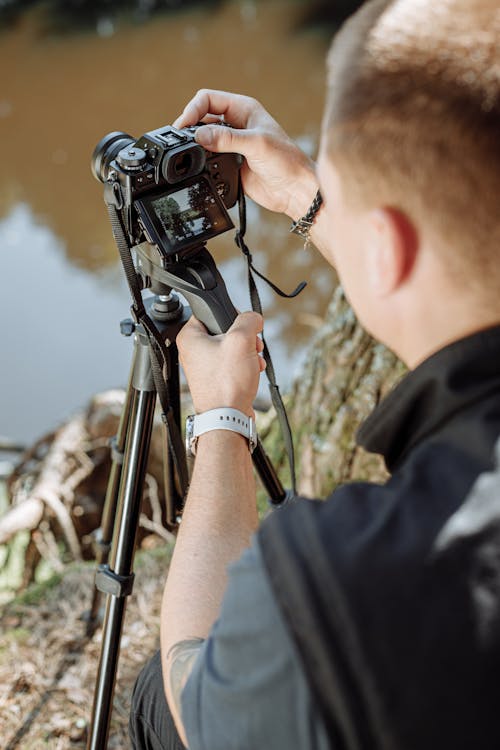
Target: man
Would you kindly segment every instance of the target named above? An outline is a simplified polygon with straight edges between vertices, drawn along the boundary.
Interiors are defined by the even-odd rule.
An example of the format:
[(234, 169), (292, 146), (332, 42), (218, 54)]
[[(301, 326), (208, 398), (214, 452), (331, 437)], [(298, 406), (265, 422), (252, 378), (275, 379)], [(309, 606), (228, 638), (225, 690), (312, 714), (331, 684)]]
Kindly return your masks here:
[[(176, 123), (180, 127), (223, 115), (233, 129), (209, 125), (197, 131), (197, 140), (212, 152), (236, 151), (246, 156), (242, 177), (247, 194), (267, 209), (286, 213), (293, 221), (312, 215), (311, 240), (333, 265), (363, 326), (404, 360), (411, 372), (364, 424), (358, 438), (367, 449), (383, 454), (392, 477), (384, 487), (360, 481), (338, 489), (326, 502), (303, 500), (268, 517), (258, 531), (253, 474), (247, 439), (238, 433), (211, 428), (197, 440), (195, 468), (165, 590), (161, 628), (161, 653), (141, 675), (134, 693), (130, 731), (135, 748), (181, 747), (164, 700), (162, 681), (180, 739), (192, 749), (347, 748), (406, 750), (487, 749), (500, 748), (500, 569), (499, 512), (493, 506), (491, 522), (476, 533), (452, 533), (466, 496), (479, 475), (491, 468), (496, 437), (500, 432), (500, 135), (500, 13), (496, 0), (372, 0), (348, 22), (335, 41), (329, 59), (328, 95), (317, 170), (255, 100), (215, 91), (199, 91)], [(260, 356), (261, 318), (244, 312), (226, 335), (210, 337), (196, 319), (183, 328), (178, 344), (197, 415), (232, 407), (249, 419), (263, 362)], [(319, 186), (324, 203), (308, 211)]]

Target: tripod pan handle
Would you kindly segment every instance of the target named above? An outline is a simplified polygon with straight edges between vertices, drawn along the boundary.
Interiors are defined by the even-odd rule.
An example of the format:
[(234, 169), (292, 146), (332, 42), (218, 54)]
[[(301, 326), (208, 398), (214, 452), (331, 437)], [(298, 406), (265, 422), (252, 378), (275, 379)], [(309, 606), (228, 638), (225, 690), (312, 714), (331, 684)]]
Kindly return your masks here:
[(223, 279), (219, 272), (213, 259), (207, 249), (203, 247), (194, 255), (180, 263), (171, 266), (166, 270), (165, 275), (167, 282), (187, 299), (194, 316), (203, 323), (211, 334), (224, 333), (229, 329), (238, 314), (230, 299)]

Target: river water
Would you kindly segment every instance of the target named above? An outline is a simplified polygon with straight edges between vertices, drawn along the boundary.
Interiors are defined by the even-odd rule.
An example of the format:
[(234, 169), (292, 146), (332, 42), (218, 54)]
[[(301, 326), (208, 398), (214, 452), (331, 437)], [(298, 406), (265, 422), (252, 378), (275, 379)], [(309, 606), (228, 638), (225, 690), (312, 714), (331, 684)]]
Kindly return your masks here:
[[(129, 298), (102, 199), (102, 186), (92, 178), (88, 164), (95, 145), (107, 131), (122, 130), (136, 136), (172, 121), (198, 87), (208, 86), (255, 95), (311, 154), (316, 153), (323, 98), (326, 42), (320, 34), (296, 29), (302, 4), (299, 0), (232, 0), (210, 11), (192, 10), (161, 16), (141, 25), (103, 18), (95, 31), (59, 36), (43, 33), (43, 16), (34, 11), (0, 35), (0, 250), (2, 257), (0, 308), (3, 327), (1, 356), (0, 433), (27, 443), (53, 427), (85, 403), (94, 392), (126, 384), (132, 343), (119, 335), (119, 320), (128, 316)], [(323, 314), (333, 287), (333, 273), (315, 251), (304, 251), (299, 238), (288, 236), (288, 219), (265, 212), (250, 204), (248, 239), (258, 268), (289, 290), (304, 277), (309, 286), (296, 301), (282, 301), (262, 286), (267, 337), (276, 362), (279, 381), (286, 389), (298, 369), (315, 325)], [(237, 307), (249, 309), (244, 263), (230, 232), (209, 245)]]

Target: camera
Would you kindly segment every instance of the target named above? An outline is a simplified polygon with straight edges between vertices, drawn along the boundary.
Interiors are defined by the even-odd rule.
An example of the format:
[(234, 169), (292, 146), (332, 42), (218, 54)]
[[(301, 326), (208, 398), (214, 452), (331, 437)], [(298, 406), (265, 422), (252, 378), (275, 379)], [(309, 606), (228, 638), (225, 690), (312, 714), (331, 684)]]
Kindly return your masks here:
[(195, 141), (196, 126), (181, 129), (165, 126), (146, 133), (136, 140), (124, 132), (111, 132), (98, 143), (93, 153), (91, 166), (94, 176), (105, 185), (121, 215), (132, 247), (145, 241), (157, 247), (164, 267), (177, 260), (184, 255), (234, 226), (227, 210), (237, 203), (239, 187), (239, 171), (242, 161), (241, 155), (233, 153), (216, 154), (207, 151)]

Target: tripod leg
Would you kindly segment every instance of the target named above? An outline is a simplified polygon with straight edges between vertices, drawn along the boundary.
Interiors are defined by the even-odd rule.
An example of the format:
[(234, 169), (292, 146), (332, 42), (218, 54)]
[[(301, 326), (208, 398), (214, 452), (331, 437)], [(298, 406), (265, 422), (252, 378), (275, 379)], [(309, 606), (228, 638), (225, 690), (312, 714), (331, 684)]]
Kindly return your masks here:
[(106, 610), (103, 627), (103, 637), (87, 749), (92, 750), (102, 750), (106, 749), (125, 606), (125, 597), (131, 593), (133, 581), (132, 567), (141, 505), (143, 487), (148, 458), (153, 422), (156, 394), (150, 373), (148, 348), (139, 334), (136, 341), (137, 347), (132, 387), (130, 417), (129, 417), (124, 459), (118, 496), (116, 521), (111, 552), (110, 566), (101, 565), (96, 576), (96, 587), (107, 594)]
[[(119, 488), (122, 470), (133, 393), (132, 384), (136, 351), (134, 346), (134, 354), (124, 403), (116, 436), (112, 442), (112, 463), (109, 476), (100, 527), (96, 534), (96, 561), (98, 565), (105, 565), (108, 561), (116, 515)], [(85, 617), (87, 624), (86, 635), (91, 638), (99, 622), (99, 611), (102, 594), (95, 586), (89, 614)]]

